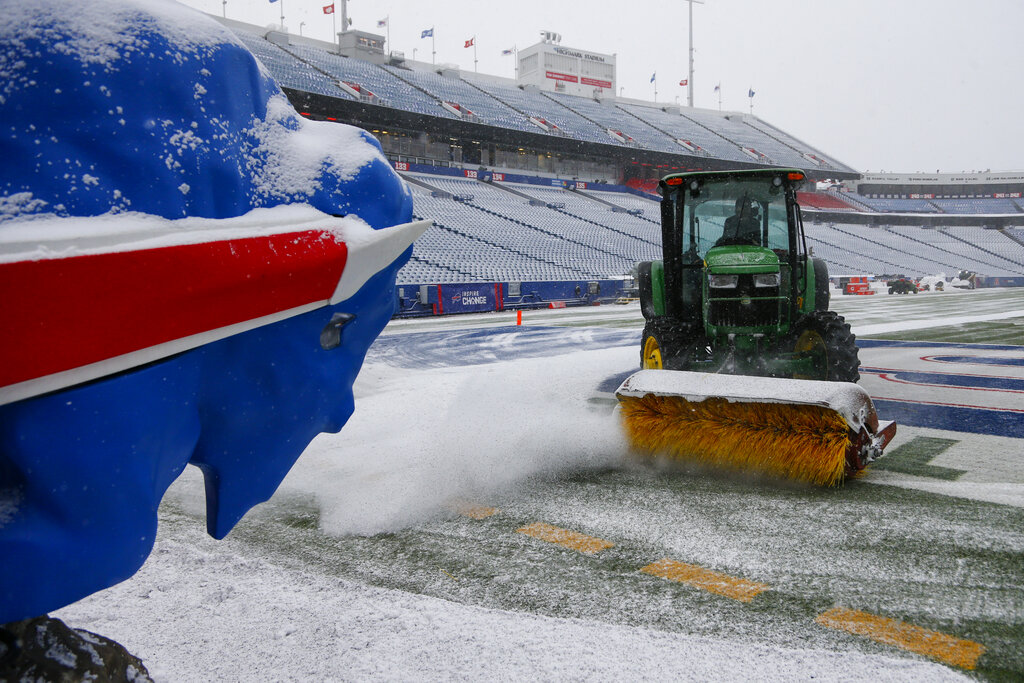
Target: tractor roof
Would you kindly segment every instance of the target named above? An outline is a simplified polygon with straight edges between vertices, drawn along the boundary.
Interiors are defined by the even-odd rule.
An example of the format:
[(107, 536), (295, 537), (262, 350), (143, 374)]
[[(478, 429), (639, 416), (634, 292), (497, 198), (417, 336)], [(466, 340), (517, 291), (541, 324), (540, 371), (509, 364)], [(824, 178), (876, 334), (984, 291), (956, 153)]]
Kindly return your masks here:
[(760, 177), (766, 179), (782, 176), (783, 181), (794, 182), (800, 182), (806, 178), (806, 174), (801, 170), (793, 168), (771, 168), (769, 169), (745, 169), (687, 172), (674, 174), (663, 177), (659, 183), (659, 187), (663, 193), (667, 188), (685, 185), (694, 180), (706, 181), (711, 180), (738, 179), (755, 179)]

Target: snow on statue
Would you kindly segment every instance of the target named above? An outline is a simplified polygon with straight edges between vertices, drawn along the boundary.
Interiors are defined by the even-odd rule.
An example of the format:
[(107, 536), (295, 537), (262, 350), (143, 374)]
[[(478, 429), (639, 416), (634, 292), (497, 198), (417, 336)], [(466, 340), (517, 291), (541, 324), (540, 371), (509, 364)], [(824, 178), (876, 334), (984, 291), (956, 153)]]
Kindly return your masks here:
[(206, 480), (208, 531), (221, 539), (252, 506), (270, 497), (300, 453), (319, 432), (340, 430), (353, 411), (352, 385), (367, 349), (393, 314), (395, 276), (425, 224), (411, 222), (411, 195), (370, 135), (349, 126), (308, 121), (298, 116), (258, 62), (232, 34), (211, 19), (172, 2), (103, 0), (71, 3), (2, 1), (0, 39), (0, 313), (5, 329), (0, 348), (0, 624), (44, 614), (132, 576), (153, 548), (160, 497), (189, 462), (201, 468)]

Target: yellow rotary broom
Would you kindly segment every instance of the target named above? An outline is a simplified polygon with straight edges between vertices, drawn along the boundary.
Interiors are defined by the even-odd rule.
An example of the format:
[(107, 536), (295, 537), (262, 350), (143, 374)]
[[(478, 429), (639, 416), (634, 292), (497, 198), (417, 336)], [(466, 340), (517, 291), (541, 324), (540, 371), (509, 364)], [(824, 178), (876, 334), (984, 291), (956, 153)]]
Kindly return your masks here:
[(823, 486), (834, 486), (858, 472), (880, 455), (897, 430), (894, 422), (880, 422), (868, 394), (854, 383), (772, 378), (664, 370), (642, 370), (628, 377), (616, 391), (623, 423), (632, 445), (641, 452), (738, 471), (753, 471)]

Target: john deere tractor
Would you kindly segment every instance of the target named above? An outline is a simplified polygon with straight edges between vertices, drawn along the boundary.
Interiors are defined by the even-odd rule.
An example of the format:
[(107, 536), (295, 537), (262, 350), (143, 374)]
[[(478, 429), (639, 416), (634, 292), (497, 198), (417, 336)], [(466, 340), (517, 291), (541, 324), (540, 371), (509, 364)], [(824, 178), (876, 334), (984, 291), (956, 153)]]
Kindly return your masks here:
[(858, 351), (848, 323), (829, 308), (829, 287), (826, 263), (808, 254), (796, 192), (806, 176), (797, 169), (760, 169), (673, 174), (660, 180), (663, 245), (663, 259), (639, 264), (640, 301), (646, 322), (641, 346), (641, 366), (647, 368), (854, 382), (859, 379)]

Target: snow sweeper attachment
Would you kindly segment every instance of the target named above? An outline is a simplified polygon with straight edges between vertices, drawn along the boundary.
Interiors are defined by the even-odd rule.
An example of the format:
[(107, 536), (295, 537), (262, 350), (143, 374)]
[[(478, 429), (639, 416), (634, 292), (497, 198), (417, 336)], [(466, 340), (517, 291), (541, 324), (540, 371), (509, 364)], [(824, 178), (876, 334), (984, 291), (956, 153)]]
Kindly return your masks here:
[(808, 251), (796, 192), (806, 177), (799, 169), (757, 169), (673, 174), (660, 180), (663, 259), (638, 264), (638, 288), (645, 321), (640, 356), (642, 370), (628, 378), (617, 391), (627, 434), (636, 449), (741, 470), (755, 470), (821, 485), (835, 485), (878, 457), (895, 432), (895, 424), (880, 424), (868, 395), (855, 384), (859, 378), (858, 349), (848, 323), (829, 308), (828, 266)]
[(896, 432), (896, 423), (879, 421), (870, 398), (862, 388), (852, 383), (741, 376), (677, 371), (642, 370), (628, 377), (616, 392), (627, 434), (633, 446), (641, 451), (726, 469), (758, 472), (822, 486), (833, 486), (856, 474), (878, 457)]

